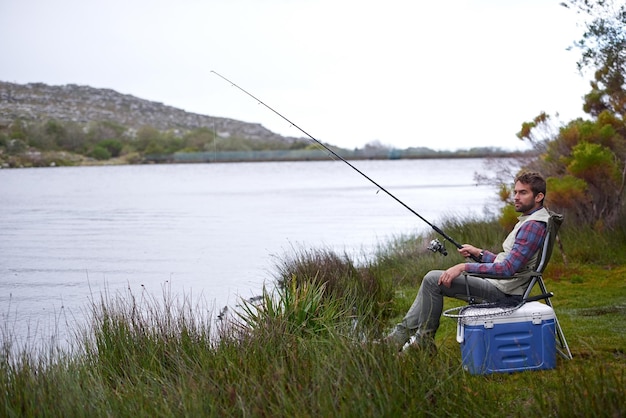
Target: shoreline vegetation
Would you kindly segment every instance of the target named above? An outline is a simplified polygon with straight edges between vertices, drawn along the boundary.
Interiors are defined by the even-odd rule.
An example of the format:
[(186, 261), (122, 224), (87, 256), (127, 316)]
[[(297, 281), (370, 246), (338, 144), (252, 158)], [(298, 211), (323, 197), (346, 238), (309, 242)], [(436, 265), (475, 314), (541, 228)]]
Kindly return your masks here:
[[(98, 159), (93, 157), (66, 151), (41, 151), (34, 149), (29, 149), (15, 155), (3, 155), (0, 148), (0, 168), (21, 168), (73, 166), (116, 165), (154, 164), (218, 163), (304, 161), (328, 161), (335, 158), (331, 153), (321, 148), (317, 149), (304, 149), (242, 150), (190, 152), (159, 153), (145, 154), (133, 152), (118, 156)], [(438, 151), (427, 149), (398, 149), (382, 147), (373, 149), (366, 148), (350, 150), (342, 149), (336, 149), (336, 154), (347, 160), (381, 160), (480, 158), (512, 158), (529, 157), (533, 153), (529, 151), (506, 151), (497, 148), (448, 151)]]
[[(586, 225), (567, 224), (567, 219), (560, 233), (561, 245), (556, 248), (545, 274), (548, 290), (554, 292), (553, 304), (573, 354), (572, 361), (558, 357), (556, 370), (473, 376), (462, 370), (459, 345), (455, 339), (456, 321), (444, 317), (436, 341), (439, 351), (434, 357), (414, 350), (400, 356), (389, 345), (373, 343), (409, 308), (425, 271), (446, 267), (454, 261), (426, 250), (428, 238), (422, 235), (401, 237), (380, 246), (375, 256), (358, 265), (346, 256), (324, 249), (295, 249), (277, 261), (273, 273), (274, 289), (264, 289), (262, 296), (220, 314), (220, 319), (183, 296), (174, 297), (164, 289), (162, 298), (144, 294), (105, 294), (93, 299), (88, 324), (75, 332), (75, 341), (70, 349), (60, 349), (53, 344), (34, 350), (17, 346), (5, 323), (0, 354), (0, 410), (4, 416), (362, 416), (470, 416), (503, 417), (547, 416), (614, 417), (626, 415), (626, 281), (626, 220), (610, 231), (598, 233)], [(506, 233), (497, 221), (449, 219), (442, 227), (461, 241), (484, 242), (486, 248), (496, 249)], [(447, 299), (446, 309), (463, 303)]]
[[(168, 155), (146, 155), (143, 159), (143, 163), (197, 163), (220, 162), (248, 162), (261, 161), (265, 162), (282, 161), (324, 161), (336, 158), (325, 149), (308, 149), (306, 150), (277, 150), (255, 151), (235, 151), (180, 153), (176, 153)], [(411, 159), (437, 159), (460, 158), (511, 158), (523, 155), (521, 151), (509, 152), (494, 149), (490, 150), (485, 149), (469, 151), (454, 151), (414, 150), (408, 149), (404, 150), (389, 148), (347, 150), (343, 149), (337, 151), (338, 155), (347, 160), (388, 160)]]

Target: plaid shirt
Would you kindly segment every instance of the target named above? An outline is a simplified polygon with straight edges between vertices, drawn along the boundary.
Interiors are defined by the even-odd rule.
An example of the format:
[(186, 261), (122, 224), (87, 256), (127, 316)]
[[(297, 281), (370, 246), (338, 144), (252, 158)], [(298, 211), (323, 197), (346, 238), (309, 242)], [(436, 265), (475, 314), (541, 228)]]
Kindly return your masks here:
[(526, 221), (520, 228), (518, 232), (513, 246), (511, 250), (502, 261), (495, 263), (496, 254), (485, 250), (481, 263), (466, 263), (465, 267), (465, 271), (470, 273), (496, 275), (499, 276), (511, 276), (526, 266), (532, 257), (541, 247), (547, 231), (547, 226), (544, 222), (536, 221)]

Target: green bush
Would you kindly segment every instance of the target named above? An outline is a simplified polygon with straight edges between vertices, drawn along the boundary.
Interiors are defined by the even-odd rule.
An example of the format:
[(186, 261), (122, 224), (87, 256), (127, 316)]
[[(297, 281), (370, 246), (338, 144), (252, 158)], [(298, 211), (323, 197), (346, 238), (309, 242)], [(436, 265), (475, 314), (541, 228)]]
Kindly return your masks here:
[(20, 154), (24, 152), (28, 149), (28, 146), (23, 140), (19, 139), (10, 139), (6, 147), (8, 154), (12, 155), (16, 155)]
[(111, 158), (111, 154), (109, 150), (101, 146), (97, 146), (91, 151), (90, 156), (93, 158), (97, 160), (107, 160)]
[(110, 155), (114, 158), (120, 156), (123, 146), (122, 142), (116, 139), (109, 139), (98, 142), (98, 147), (101, 147), (109, 151)]

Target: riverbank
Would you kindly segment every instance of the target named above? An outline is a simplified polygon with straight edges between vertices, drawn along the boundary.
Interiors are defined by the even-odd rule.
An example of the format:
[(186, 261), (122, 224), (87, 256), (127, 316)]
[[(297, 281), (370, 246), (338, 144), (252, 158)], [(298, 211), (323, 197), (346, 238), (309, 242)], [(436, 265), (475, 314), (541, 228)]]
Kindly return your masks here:
[[(0, 401), (7, 416), (430, 416), (478, 415), (487, 417), (558, 416), (623, 416), (626, 412), (626, 305), (626, 263), (620, 234), (591, 237), (588, 230), (571, 227), (561, 232), (568, 259), (557, 249), (545, 274), (548, 289), (554, 293), (553, 303), (573, 354), (573, 360), (557, 359), (557, 369), (551, 370), (481, 376), (463, 372), (459, 347), (455, 339), (456, 321), (443, 318), (437, 337), (438, 354), (434, 357), (413, 350), (400, 357), (391, 346), (370, 343), (399, 318), (412, 301), (424, 271), (444, 266), (451, 261), (423, 249), (421, 236), (391, 242), (365, 267), (356, 269), (350, 260), (327, 251), (304, 251), (284, 261), (282, 273), (299, 272), (304, 281), (298, 287), (288, 286), (279, 294), (264, 293), (264, 310), (247, 303), (229, 322), (221, 321), (215, 330), (206, 311), (165, 293), (162, 300), (138, 295), (106, 296), (93, 305), (91, 326), (79, 333), (72, 353), (58, 352), (51, 347), (39, 357), (26, 353), (12, 358), (5, 335), (0, 366)], [(447, 231), (465, 242), (464, 231), (488, 243), (498, 242), (503, 235), (496, 223), (445, 225)], [(596, 264), (581, 261), (585, 255), (596, 257)], [(603, 245), (616, 247), (614, 254), (608, 254)], [(460, 302), (448, 299), (446, 309)], [(216, 330), (220, 338), (212, 338)]]

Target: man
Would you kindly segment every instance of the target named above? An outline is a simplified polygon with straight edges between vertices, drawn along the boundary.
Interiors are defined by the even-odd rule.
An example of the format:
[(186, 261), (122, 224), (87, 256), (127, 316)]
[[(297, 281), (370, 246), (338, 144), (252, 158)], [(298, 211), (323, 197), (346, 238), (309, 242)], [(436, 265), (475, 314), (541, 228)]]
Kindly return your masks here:
[[(480, 301), (492, 302), (522, 296), (529, 281), (529, 277), (524, 277), (523, 273), (531, 270), (535, 263), (546, 234), (550, 214), (543, 206), (547, 183), (539, 173), (527, 172), (516, 176), (514, 190), (514, 203), (516, 211), (520, 213), (519, 221), (503, 243), (503, 251), (497, 254), (466, 244), (457, 251), (464, 257), (474, 256), (480, 261), (457, 264), (444, 271), (438, 270), (431, 271), (426, 274), (413, 304), (403, 319), (384, 340), (396, 344), (400, 350), (411, 336), (416, 336), (411, 346), (434, 350), (434, 336), (439, 326), (440, 317), (442, 313), (444, 296), (467, 300), (471, 297)], [(499, 279), (477, 277), (473, 274), (507, 277)], [(517, 273), (521, 273), (516, 277), (510, 277)]]

